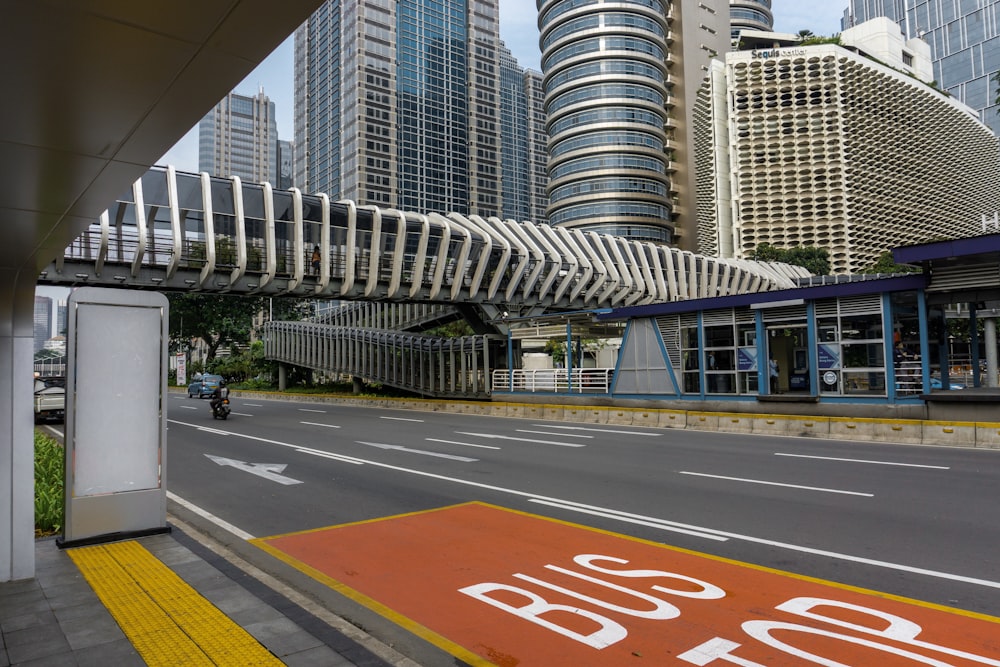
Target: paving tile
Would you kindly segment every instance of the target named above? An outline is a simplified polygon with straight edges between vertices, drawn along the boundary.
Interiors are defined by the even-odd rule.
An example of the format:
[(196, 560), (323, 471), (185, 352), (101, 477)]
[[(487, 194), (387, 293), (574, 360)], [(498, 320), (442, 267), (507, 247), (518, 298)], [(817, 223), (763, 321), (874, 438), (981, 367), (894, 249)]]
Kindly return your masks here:
[(58, 625), (48, 625), (16, 631), (9, 633), (4, 633), (4, 640), (9, 659), (12, 664), (18, 664), (41, 658), (51, 658), (70, 651), (70, 647)]
[(269, 621), (263, 621), (246, 625), (245, 629), (272, 652), (280, 658), (287, 655), (324, 645), (317, 638), (303, 630), (286, 618), (281, 618)]
[(72, 649), (77, 650), (88, 647), (123, 640), (125, 637), (120, 627), (110, 615), (102, 617), (82, 617), (66, 621), (59, 624), (66, 639)]
[(67, 652), (49, 655), (25, 661), (20, 661), (16, 663), (16, 667), (79, 667), (74, 652)]
[(146, 664), (135, 650), (132, 644), (126, 639), (74, 651), (78, 667), (145, 667)]
[(353, 667), (354, 664), (327, 646), (321, 646), (281, 657), (281, 659), (288, 667)]
[(9, 667), (10, 665), (6, 649), (0, 646), (0, 667)]
[(57, 623), (57, 619), (54, 613), (49, 610), (24, 614), (9, 618), (0, 623), (0, 632), (7, 633), (13, 632), (43, 625)]
[(44, 596), (40, 590), (35, 592), (25, 593), (9, 596), (0, 600), (0, 623), (6, 622), (7, 620), (28, 614), (37, 613), (41, 613), (50, 611), (50, 603)]

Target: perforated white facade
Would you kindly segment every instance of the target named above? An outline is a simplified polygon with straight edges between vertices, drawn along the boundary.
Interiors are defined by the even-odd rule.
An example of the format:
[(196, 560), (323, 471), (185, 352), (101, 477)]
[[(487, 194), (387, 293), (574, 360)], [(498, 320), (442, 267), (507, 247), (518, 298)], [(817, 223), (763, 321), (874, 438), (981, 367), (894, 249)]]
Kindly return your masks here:
[(714, 256), (746, 258), (760, 242), (783, 248), (814, 246), (828, 249), (834, 273), (861, 272), (891, 247), (979, 234), (982, 214), (1000, 210), (1000, 155), (997, 140), (968, 107), (920, 82), (860, 54), (833, 44), (729, 53), (724, 64), (716, 60), (701, 92), (698, 114), (698, 252)]

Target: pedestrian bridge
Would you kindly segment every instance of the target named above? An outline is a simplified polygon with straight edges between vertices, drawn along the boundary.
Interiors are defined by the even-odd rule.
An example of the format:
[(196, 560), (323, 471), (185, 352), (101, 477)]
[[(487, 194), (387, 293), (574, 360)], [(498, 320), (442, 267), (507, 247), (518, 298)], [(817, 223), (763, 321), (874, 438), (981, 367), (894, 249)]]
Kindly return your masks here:
[[(148, 171), (40, 274), (40, 284), (83, 285), (377, 301), (514, 304), (577, 310), (719, 296), (792, 287), (805, 270), (787, 265), (705, 257), (671, 247), (595, 233), (475, 215), (406, 212), (330, 200), (327, 196), (275, 190), (268, 186), (157, 167)], [(322, 259), (314, 270), (311, 255), (317, 245)]]
[[(489, 392), (490, 346), (482, 336), (499, 328), (481, 326), (505, 312), (538, 313), (620, 307), (788, 288), (808, 272), (788, 265), (706, 257), (671, 247), (590, 232), (474, 215), (408, 212), (331, 200), (326, 196), (274, 190), (270, 185), (180, 172), (171, 167), (154, 167), (144, 174), (40, 274), (39, 284), (86, 286), (380, 302), (369, 322), (271, 323), (267, 354), (277, 360), (338, 373), (348, 373), (432, 395), (483, 395)], [(398, 304), (429, 304), (476, 321), (482, 334), (473, 340), (448, 342), (419, 334), (419, 323), (408, 320), (386, 326)]]

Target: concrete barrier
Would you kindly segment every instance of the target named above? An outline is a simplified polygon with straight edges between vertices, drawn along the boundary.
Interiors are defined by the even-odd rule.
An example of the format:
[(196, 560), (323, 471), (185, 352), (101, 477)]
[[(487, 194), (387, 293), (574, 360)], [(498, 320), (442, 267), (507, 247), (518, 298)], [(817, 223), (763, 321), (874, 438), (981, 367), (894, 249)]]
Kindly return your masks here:
[(831, 417), (829, 424), (829, 435), (849, 440), (871, 441), (874, 437), (876, 420), (864, 418), (849, 418)]
[(975, 447), (977, 431), (975, 422), (959, 422), (925, 421), (922, 425), (922, 444), (964, 447)]
[(978, 448), (983, 448), (1000, 449), (1000, 423), (976, 422), (976, 441), (975, 446)]
[(792, 436), (809, 437), (813, 436), (822, 437), (828, 437), (831, 432), (831, 418), (825, 417), (810, 417), (786, 416), (787, 434)]
[(699, 412), (689, 411), (687, 415), (687, 428), (698, 430), (719, 430), (719, 413)]
[(542, 406), (543, 408), (542, 413), (543, 419), (551, 421), (563, 421), (564, 418), (565, 406), (552, 404), (547, 404)]
[(528, 419), (543, 420), (544, 418), (544, 406), (540, 404), (525, 404), (523, 414), (524, 418)]
[(632, 418), (632, 426), (642, 426), (655, 428), (659, 427), (659, 418), (658, 411), (641, 409), (637, 409), (633, 411)]
[(753, 415), (744, 413), (718, 413), (718, 430), (723, 432), (744, 433), (751, 433), (753, 428)]
[(752, 433), (779, 435), (787, 434), (789, 427), (789, 420), (787, 417), (774, 415), (751, 415)]
[(525, 418), (526, 414), (526, 409), (531, 406), (527, 404), (513, 403), (508, 403), (506, 417), (517, 418)]
[(879, 420), (874, 427), (874, 440), (885, 442), (899, 442), (911, 444), (921, 444), (923, 440), (923, 430), (921, 421), (913, 420)]
[(606, 409), (599, 407), (588, 408), (584, 407), (569, 406), (565, 406), (563, 417), (563, 421), (578, 423), (598, 423), (603, 424), (607, 423), (608, 413)]
[(658, 426), (662, 428), (676, 428), (683, 429), (687, 427), (687, 422), (688, 414), (686, 411), (672, 410), (657, 410), (658, 422)]
[(612, 407), (607, 410), (607, 424), (626, 425), (631, 425), (633, 412), (631, 409), (623, 408), (616, 408)]
[(490, 406), (490, 410), (489, 415), (496, 417), (504, 417), (508, 416), (508, 403), (504, 402), (493, 402), (489, 404)]

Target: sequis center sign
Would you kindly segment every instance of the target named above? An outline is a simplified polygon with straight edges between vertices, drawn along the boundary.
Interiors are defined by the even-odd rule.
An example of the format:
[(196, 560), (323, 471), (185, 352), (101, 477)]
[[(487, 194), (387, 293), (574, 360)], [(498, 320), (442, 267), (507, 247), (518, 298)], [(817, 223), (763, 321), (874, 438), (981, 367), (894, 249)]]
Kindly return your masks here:
[(875, 665), (1000, 666), (1000, 619), (806, 578), (479, 503), (472, 503), (420, 513), (257, 540), (257, 545), (405, 627), (471, 665), (573, 667), (635, 664), (662, 665), (824, 665), (833, 667)]

